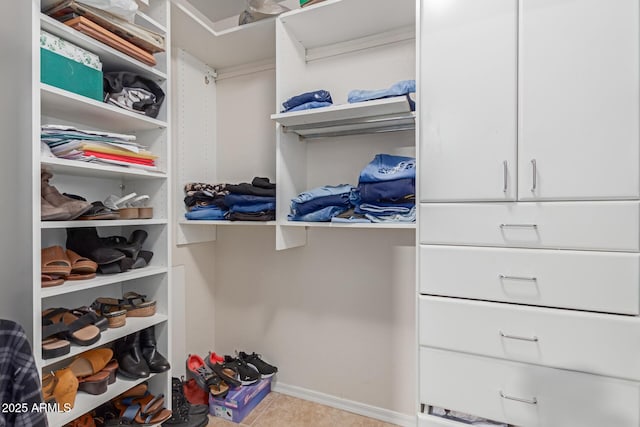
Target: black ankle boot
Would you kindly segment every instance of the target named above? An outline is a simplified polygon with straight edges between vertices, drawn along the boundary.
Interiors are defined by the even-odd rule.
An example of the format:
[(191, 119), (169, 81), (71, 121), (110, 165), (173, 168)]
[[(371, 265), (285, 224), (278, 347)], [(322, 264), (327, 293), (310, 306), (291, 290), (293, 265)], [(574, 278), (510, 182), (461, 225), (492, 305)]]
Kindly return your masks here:
[(144, 357), (143, 356), (140, 344), (140, 332), (135, 333), (127, 336), (116, 342), (115, 349), (116, 355), (119, 365), (118, 372), (123, 376), (136, 379), (149, 377), (150, 373), (150, 369)]
[(154, 326), (140, 331), (140, 345), (142, 350), (142, 354), (148, 365), (151, 372), (157, 373), (166, 371), (170, 369), (170, 365), (166, 358), (159, 353), (157, 349)]
[(207, 405), (191, 405), (184, 396), (183, 383), (180, 379), (173, 377), (172, 380), (172, 417), (163, 424), (179, 427), (205, 427), (208, 423), (208, 409)]
[(66, 248), (71, 250), (82, 256), (90, 259), (101, 265), (113, 263), (125, 258), (125, 254), (115, 249), (107, 247), (99, 236), (95, 227), (84, 227), (82, 228), (71, 228), (67, 229)]

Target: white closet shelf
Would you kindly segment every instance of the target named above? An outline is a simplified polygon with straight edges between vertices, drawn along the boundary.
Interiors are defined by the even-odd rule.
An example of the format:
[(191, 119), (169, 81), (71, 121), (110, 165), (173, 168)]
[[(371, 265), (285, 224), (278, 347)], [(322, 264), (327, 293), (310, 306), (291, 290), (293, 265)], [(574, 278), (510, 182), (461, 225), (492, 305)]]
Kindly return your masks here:
[(55, 158), (41, 158), (41, 165), (45, 166), (55, 174), (63, 174), (82, 177), (95, 177), (114, 178), (119, 177), (123, 179), (129, 178), (140, 179), (166, 179), (167, 175), (163, 172), (151, 171), (141, 169), (108, 165), (96, 163), (64, 159)]
[(46, 15), (40, 14), (40, 20), (42, 29), (74, 44), (98, 55), (103, 65), (103, 71), (128, 71), (136, 73), (157, 82), (161, 82), (167, 79), (167, 74), (147, 65), (88, 36)]
[(216, 220), (181, 220), (178, 224), (185, 225), (209, 225), (232, 226), (272, 226), (276, 225), (276, 221), (238, 221)]
[(51, 426), (62, 426), (97, 407), (98, 406), (116, 397), (124, 392), (141, 383), (147, 381), (155, 376), (161, 374), (151, 374), (150, 377), (136, 380), (125, 379), (119, 376), (114, 384), (109, 385), (106, 393), (99, 395), (93, 395), (82, 392), (78, 392), (75, 402), (74, 408), (68, 412), (47, 413), (48, 424)]
[(107, 122), (110, 131), (123, 133), (136, 131), (166, 128), (168, 124), (163, 121), (125, 110), (121, 108), (42, 83), (40, 87), (41, 99), (41, 115), (62, 118), (98, 128), (104, 128)]
[(88, 280), (79, 280), (67, 281), (63, 284), (58, 286), (43, 288), (40, 295), (42, 299), (73, 292), (91, 289), (141, 278), (167, 273), (169, 268), (165, 267), (148, 266), (143, 268), (131, 270), (123, 273), (106, 275), (97, 275), (96, 278)]
[(143, 12), (139, 10), (136, 13), (135, 21), (137, 25), (140, 25), (157, 32), (163, 34), (167, 33), (166, 27)]
[(302, 227), (319, 228), (344, 228), (367, 229), (416, 229), (416, 223), (345, 223), (323, 222), (312, 222), (286, 221), (278, 224), (282, 226)]
[(321, 3), (282, 14), (279, 18), (293, 37), (307, 49), (311, 49), (322, 46), (326, 46), (411, 27), (415, 30), (415, 0), (327, 0)]
[(215, 70), (226, 69), (243, 65), (264, 62), (275, 58), (275, 17), (219, 31), (214, 30), (215, 24), (185, 0), (173, 0), (171, 13), (172, 25), (172, 45), (185, 50)]
[(411, 111), (406, 95), (395, 97), (350, 104), (336, 105), (315, 109), (275, 114), (271, 115), (271, 119), (282, 125), (283, 132), (292, 132), (309, 139), (316, 138), (371, 133), (411, 130), (415, 129), (415, 113)]
[(154, 316), (144, 317), (127, 317), (125, 326), (118, 328), (110, 328), (101, 333), (101, 338), (95, 344), (88, 346), (80, 346), (72, 344), (70, 353), (64, 355), (57, 358), (42, 360), (38, 364), (43, 370), (47, 367), (55, 365), (58, 363), (71, 358), (88, 350), (100, 347), (133, 333), (164, 322), (168, 321), (168, 316), (161, 314), (155, 314)]
[(41, 229), (59, 229), (70, 228), (93, 227), (112, 227), (133, 226), (156, 225), (161, 225), (168, 224), (168, 219), (157, 218), (159, 219), (141, 219), (119, 220), (87, 220), (65, 221), (41, 221)]

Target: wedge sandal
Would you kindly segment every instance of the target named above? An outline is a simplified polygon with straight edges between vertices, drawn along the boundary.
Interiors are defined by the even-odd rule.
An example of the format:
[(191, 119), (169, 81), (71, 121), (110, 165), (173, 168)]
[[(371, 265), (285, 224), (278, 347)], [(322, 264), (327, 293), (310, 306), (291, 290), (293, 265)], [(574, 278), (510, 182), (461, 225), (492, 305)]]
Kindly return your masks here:
[(79, 317), (71, 313), (68, 309), (63, 308), (47, 309), (43, 314), (44, 317), (55, 323), (60, 322), (64, 323), (69, 328), (66, 332), (66, 338), (72, 342), (79, 345), (84, 346), (92, 345), (99, 340), (101, 336), (99, 328), (92, 323), (95, 321), (95, 316), (88, 314)]
[(146, 295), (142, 295), (135, 292), (128, 292), (123, 295), (123, 299), (119, 300), (120, 305), (127, 311), (127, 317), (147, 317), (155, 315), (156, 311), (156, 301), (146, 301)]
[(109, 328), (118, 328), (124, 326), (126, 322), (127, 311), (122, 308), (118, 300), (114, 298), (98, 298), (92, 303), (91, 307), (99, 314), (107, 319)]

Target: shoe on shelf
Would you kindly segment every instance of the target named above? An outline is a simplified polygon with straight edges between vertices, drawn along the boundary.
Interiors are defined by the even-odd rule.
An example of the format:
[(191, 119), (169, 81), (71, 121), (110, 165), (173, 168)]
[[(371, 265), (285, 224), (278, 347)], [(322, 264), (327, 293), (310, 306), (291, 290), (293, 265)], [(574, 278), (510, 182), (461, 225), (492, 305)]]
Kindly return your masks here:
[(149, 367), (151, 373), (157, 373), (164, 372), (170, 369), (170, 363), (164, 356), (160, 354), (157, 348), (157, 344), (155, 334), (155, 330), (154, 325), (145, 329), (140, 332), (140, 344), (143, 356)]
[(128, 335), (116, 342), (115, 347), (116, 358), (119, 364), (118, 372), (125, 377), (137, 379), (146, 378), (150, 376), (150, 370), (145, 359), (144, 359), (140, 345), (140, 332), (135, 332), (135, 333)]
[[(67, 215), (63, 218), (58, 219), (61, 220), (72, 220), (77, 218), (86, 212), (92, 207), (91, 203), (85, 201), (79, 200), (62, 195), (56, 188), (48, 183), (52, 176), (51, 174), (41, 169), (41, 198), (46, 201), (50, 205), (56, 208), (62, 209)], [(48, 210), (47, 217), (52, 213), (48, 205), (43, 206), (41, 203), (41, 208)]]
[(260, 374), (262, 378), (268, 378), (273, 376), (278, 371), (277, 367), (265, 362), (261, 357), (261, 355), (254, 353), (248, 354), (242, 351), (240, 351), (238, 357), (252, 367), (256, 369)]
[(78, 228), (67, 228), (66, 248), (71, 250), (79, 255), (90, 259), (99, 265), (110, 264), (124, 259), (127, 256), (122, 252), (113, 248), (106, 246), (99, 236), (95, 227), (82, 227)]
[(57, 402), (62, 410), (72, 409), (74, 406), (79, 384), (77, 379), (70, 368), (64, 368), (45, 375), (42, 379), (42, 391), (44, 402)]
[(233, 369), (237, 371), (239, 375), (239, 379), (242, 385), (250, 385), (254, 384), (259, 381), (261, 376), (257, 369), (250, 366), (243, 360), (239, 358), (234, 358), (228, 355), (225, 355), (225, 361), (224, 366)]

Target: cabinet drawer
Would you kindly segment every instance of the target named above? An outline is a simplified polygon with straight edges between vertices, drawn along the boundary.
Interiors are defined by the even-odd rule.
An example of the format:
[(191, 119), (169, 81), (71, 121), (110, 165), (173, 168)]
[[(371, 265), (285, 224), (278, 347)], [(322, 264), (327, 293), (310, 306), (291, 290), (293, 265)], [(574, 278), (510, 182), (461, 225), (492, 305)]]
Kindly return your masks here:
[(463, 427), (469, 424), (465, 424), (458, 422), (426, 414), (418, 414), (418, 427)]
[(420, 347), (420, 403), (437, 406), (472, 414), (494, 420), (527, 427), (575, 427), (640, 426), (640, 384), (635, 382), (488, 358), (425, 347)]
[(585, 310), (640, 315), (640, 254), (614, 252), (570, 251), (431, 245), (420, 245), (420, 292), (427, 294), (555, 307), (571, 308)]
[(640, 381), (640, 320), (636, 317), (523, 306), (437, 297), (421, 296), (419, 300), (419, 338), (422, 345), (536, 364)]
[(427, 244), (439, 244), (544, 248), (557, 248), (614, 251), (640, 251), (639, 228), (640, 218), (638, 202), (548, 202), (542, 203), (520, 202), (516, 203), (431, 204), (420, 204), (420, 242)]

